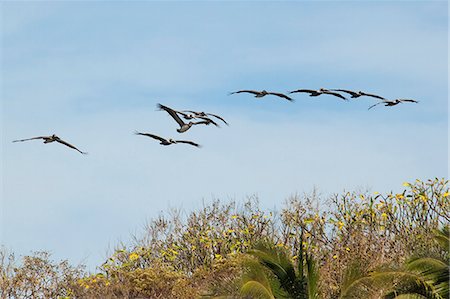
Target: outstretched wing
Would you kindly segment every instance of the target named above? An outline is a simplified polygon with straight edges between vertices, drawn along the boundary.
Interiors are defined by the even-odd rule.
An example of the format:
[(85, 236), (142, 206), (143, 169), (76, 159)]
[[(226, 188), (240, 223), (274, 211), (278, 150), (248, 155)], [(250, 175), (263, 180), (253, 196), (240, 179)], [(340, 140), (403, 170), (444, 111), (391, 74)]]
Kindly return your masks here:
[(157, 105), (160, 110), (165, 110), (180, 126), (181, 127), (185, 124), (178, 115), (177, 112), (172, 109), (161, 104), (159, 104)]
[(329, 89), (332, 91), (344, 92), (349, 94), (354, 97), (358, 97), (361, 95), (356, 92), (350, 90), (340, 89)]
[(217, 115), (211, 113), (207, 113), (207, 115), (210, 115), (219, 119), (227, 125), (229, 125), (223, 118)]
[(198, 125), (202, 124), (207, 125), (211, 124), (211, 123), (217, 126), (218, 126), (217, 123), (216, 123), (213, 121), (211, 119), (202, 117), (203, 120), (202, 121), (194, 122), (193, 121), (193, 125)]
[(147, 133), (143, 133), (135, 131), (134, 134), (136, 135), (140, 135), (150, 137), (154, 139), (158, 140), (162, 142), (167, 142), (167, 140), (163, 138), (153, 134)]
[(190, 110), (183, 110), (183, 112), (187, 112), (197, 116), (197, 115), (201, 115), (203, 113), (199, 112), (198, 112)]
[(261, 92), (253, 90), (242, 90), (238, 91), (229, 93), (229, 95), (240, 93), (249, 93), (257, 95), (261, 94)]
[(79, 149), (72, 145), (59, 138), (57, 138), (56, 141), (71, 148), (76, 150), (82, 154), (86, 154), (84, 155), (88, 154), (87, 152), (83, 152), (79, 150)]
[(216, 126), (216, 127), (220, 127), (216, 122), (211, 119), (207, 117), (197, 117), (199, 118), (203, 120), (203, 121), (200, 122), (206, 121), (208, 125), (209, 124), (212, 124)]
[(386, 100), (385, 98), (378, 95), (366, 93), (364, 92), (360, 92), (361, 97), (362, 96), (366, 96), (380, 99), (382, 100)]
[(344, 100), (347, 100), (347, 98), (340, 94), (335, 92), (329, 91), (325, 91), (322, 93), (332, 95), (340, 98)]
[(412, 99), (397, 99), (398, 101), (403, 102), (410, 102), (417, 103), (420, 102)]
[(387, 103), (389, 102), (387, 101), (381, 101), (369, 107), (368, 110), (369, 110), (376, 106), (380, 104)]
[(200, 145), (196, 143), (191, 141), (181, 140), (176, 140), (176, 143), (184, 143), (192, 145), (197, 147), (201, 147)]
[(39, 139), (43, 139), (50, 138), (49, 136), (37, 136), (39, 137), (28, 138), (26, 139), (14, 140), (11, 142), (21, 142), (31, 140)]
[(316, 90), (304, 89), (297, 89), (299, 90), (295, 90), (288, 93), (307, 93), (314, 94), (318, 92)]
[(284, 98), (290, 101), (294, 101), (295, 100), (286, 95), (281, 93), (269, 92), (268, 94), (274, 95), (279, 97)]

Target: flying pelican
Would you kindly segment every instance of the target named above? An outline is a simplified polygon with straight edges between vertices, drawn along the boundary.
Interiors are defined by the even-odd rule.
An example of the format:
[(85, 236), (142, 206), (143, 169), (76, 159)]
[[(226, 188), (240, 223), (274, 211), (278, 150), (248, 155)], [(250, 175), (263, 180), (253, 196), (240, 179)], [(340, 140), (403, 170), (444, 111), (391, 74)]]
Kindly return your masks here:
[(142, 133), (135, 131), (134, 134), (139, 135), (150, 137), (154, 139), (159, 140), (161, 145), (165, 145), (165, 146), (178, 143), (184, 143), (192, 145), (197, 147), (201, 147), (200, 145), (191, 141), (181, 140), (165, 139), (156, 135), (148, 133)]
[[(204, 120), (200, 123), (203, 123), (207, 125), (212, 124), (218, 127), (220, 127), (219, 125), (205, 114), (206, 115), (201, 115), (193, 113), (192, 114), (191, 112), (195, 112), (193, 111), (176, 111), (174, 110), (176, 113), (181, 115), (184, 119), (189, 120), (196, 119), (200, 119)], [(188, 113), (185, 112), (189, 112), (191, 113)]]
[(369, 110), (374, 107), (380, 104), (384, 104), (384, 106), (394, 106), (400, 103), (405, 102), (409, 102), (418, 103), (418, 101), (410, 99), (397, 99), (393, 100), (383, 100), (369, 107), (368, 110)]
[(302, 89), (300, 89), (289, 92), (290, 93), (310, 93), (311, 98), (312, 97), (315, 97), (323, 94), (327, 94), (335, 96), (340, 98), (344, 100), (347, 100), (347, 98), (338, 93), (330, 91), (330, 90), (323, 88), (318, 89), (320, 90)]
[(11, 141), (14, 142), (21, 142), (30, 140), (43, 139), (44, 141), (43, 143), (45, 144), (53, 142), (57, 142), (67, 146), (73, 149), (74, 149), (82, 154), (88, 154), (87, 152), (83, 152), (79, 150), (79, 149), (72, 145), (59, 138), (59, 137), (54, 134), (50, 136), (41, 136), (25, 139)]
[(265, 96), (268, 95), (273, 95), (286, 99), (290, 101), (294, 101), (295, 100), (286, 95), (281, 93), (272, 92), (268, 92), (265, 90), (260, 91), (250, 90), (239, 90), (241, 91), (231, 92), (229, 95), (240, 93), (249, 93), (254, 94), (256, 98), (260, 98)]
[(208, 116), (212, 116), (219, 119), (227, 125), (229, 125), (223, 118), (217, 115), (211, 113), (199, 112), (187, 110), (182, 111), (192, 113), (188, 115), (195, 117), (194, 118), (198, 117), (199, 118), (208, 118), (209, 120)]
[(205, 120), (197, 122), (192, 122), (186, 123), (178, 116), (177, 111), (174, 110), (161, 104), (156, 105), (160, 110), (164, 110), (178, 123), (180, 127), (177, 131), (177, 132), (181, 133), (185, 132), (190, 129), (193, 125), (203, 124), (208, 125), (214, 121), (210, 120)]
[(361, 96), (365, 96), (377, 98), (383, 100), (385, 100), (386, 99), (378, 95), (366, 93), (362, 91), (355, 92), (355, 91), (348, 90), (342, 89), (331, 89), (332, 91), (336, 91), (343, 92), (347, 93), (351, 95), (351, 98), (357, 98)]

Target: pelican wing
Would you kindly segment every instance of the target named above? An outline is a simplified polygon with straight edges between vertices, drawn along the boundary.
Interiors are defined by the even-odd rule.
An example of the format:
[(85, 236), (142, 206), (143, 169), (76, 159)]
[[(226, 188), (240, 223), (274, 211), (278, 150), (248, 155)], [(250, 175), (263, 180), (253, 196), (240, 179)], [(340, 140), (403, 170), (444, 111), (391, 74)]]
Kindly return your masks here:
[(307, 93), (314, 94), (318, 92), (316, 90), (304, 89), (297, 89), (299, 90), (295, 90), (288, 93)]
[(76, 150), (82, 154), (88, 154), (87, 152), (83, 152), (79, 150), (79, 149), (72, 145), (59, 138), (57, 138), (56, 141), (71, 148)]
[(153, 134), (147, 133), (142, 133), (135, 131), (134, 134), (139, 135), (150, 137), (154, 139), (158, 140), (162, 142), (167, 142), (167, 140), (163, 138)]
[(198, 115), (202, 115), (202, 113), (200, 112), (198, 112), (190, 110), (183, 110), (183, 112), (187, 112), (193, 114), (197, 116)]
[(369, 107), (368, 110), (369, 110), (376, 106), (380, 104), (385, 104), (391, 102), (389, 101), (384, 100), (382, 101), (381, 101)]
[(260, 91), (250, 90), (242, 90), (238, 91), (229, 93), (230, 95), (240, 93), (249, 93), (257, 95), (261, 94), (261, 92)]
[(176, 143), (184, 143), (192, 145), (197, 147), (201, 147), (200, 145), (196, 143), (191, 141), (181, 140), (176, 140)]
[(207, 117), (200, 117), (198, 118), (202, 119), (207, 122), (211, 123), (217, 127), (220, 127), (216, 122), (211, 119)]
[(340, 94), (335, 92), (329, 91), (323, 91), (324, 94), (327, 94), (335, 96), (345, 100), (347, 100), (347, 98)]
[(207, 125), (211, 124), (211, 123), (217, 126), (218, 126), (217, 123), (216, 123), (213, 121), (211, 119), (202, 117), (203, 120), (198, 122), (195, 122), (192, 124), (197, 125), (203, 124)]
[(411, 99), (397, 99), (398, 101), (403, 102), (409, 102), (418, 103), (418, 101)]
[(268, 94), (274, 95), (279, 97), (284, 98), (290, 101), (294, 101), (295, 100), (286, 95), (282, 93), (269, 92)]
[(170, 108), (160, 104), (158, 104), (158, 108), (161, 110), (165, 110), (180, 126), (181, 127), (185, 124), (178, 115), (176, 111)]
[(14, 140), (11, 142), (21, 142), (30, 140), (43, 139), (50, 138), (50, 136), (37, 136), (39, 137), (28, 138), (26, 139)]
[(354, 97), (357, 97), (361, 95), (356, 92), (350, 90), (340, 89), (329, 89), (332, 91), (344, 92), (349, 94)]
[(219, 119), (227, 125), (229, 125), (223, 118), (217, 115), (211, 113), (207, 113), (207, 115), (210, 115)]
[(366, 96), (380, 99), (382, 100), (386, 100), (385, 98), (378, 95), (366, 93), (364, 92), (360, 92), (361, 97), (362, 96)]

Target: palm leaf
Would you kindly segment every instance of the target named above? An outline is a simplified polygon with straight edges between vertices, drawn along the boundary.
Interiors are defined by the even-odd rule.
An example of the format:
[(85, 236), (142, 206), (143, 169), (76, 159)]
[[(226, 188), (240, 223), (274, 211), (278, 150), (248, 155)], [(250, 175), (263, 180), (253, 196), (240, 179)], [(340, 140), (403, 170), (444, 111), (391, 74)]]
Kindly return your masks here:
[(242, 286), (240, 291), (242, 295), (257, 299), (275, 299), (270, 289), (265, 286), (261, 283), (257, 281), (253, 280), (249, 281), (248, 281)]

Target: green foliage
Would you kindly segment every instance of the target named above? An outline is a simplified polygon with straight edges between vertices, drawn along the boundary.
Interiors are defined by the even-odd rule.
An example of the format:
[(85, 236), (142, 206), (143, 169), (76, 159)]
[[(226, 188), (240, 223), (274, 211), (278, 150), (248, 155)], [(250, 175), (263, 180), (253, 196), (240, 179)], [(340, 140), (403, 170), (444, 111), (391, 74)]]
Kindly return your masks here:
[[(448, 266), (449, 262), (448, 243), (448, 224), (450, 220), (450, 194), (447, 180), (437, 179), (404, 183), (405, 189), (400, 193), (343, 192), (326, 199), (315, 193), (290, 197), (279, 211), (262, 211), (256, 198), (250, 198), (240, 206), (236, 202), (224, 203), (216, 200), (199, 210), (185, 214), (175, 210), (148, 223), (143, 234), (135, 238), (132, 244), (117, 248), (95, 274), (84, 273), (81, 267), (72, 267), (66, 262), (56, 263), (51, 261), (47, 252), (21, 258), (20, 263), (4, 250), (0, 250), (0, 298), (159, 298), (212, 298), (217, 297), (242, 298), (241, 288), (243, 281), (250, 282), (245, 289), (260, 290), (258, 294), (275, 298), (294, 297), (288, 290), (302, 288), (302, 295), (309, 294), (309, 298), (382, 298), (382, 291), (394, 291), (383, 284), (382, 272), (392, 272), (387, 279), (395, 278), (396, 286), (403, 290), (422, 290), (414, 295), (406, 295), (406, 291), (396, 291), (397, 298), (428, 298), (429, 291), (448, 298)], [(249, 275), (249, 260), (247, 253), (250, 249), (256, 259), (263, 260), (264, 276)], [(257, 246), (263, 242), (274, 245), (268, 252)], [(432, 232), (440, 227), (446, 227), (435, 236)]]
[[(249, 254), (257, 258), (260, 265), (264, 266), (266, 271), (268, 270), (273, 278), (271, 283), (269, 283), (270, 279), (265, 274), (264, 270), (258, 264), (250, 264), (248, 267), (247, 278), (241, 288), (241, 293), (245, 295), (250, 295), (256, 298), (294, 298), (298, 299), (305, 298), (317, 298), (318, 295), (317, 288), (318, 275), (315, 263), (307, 254), (303, 254), (303, 249), (301, 246), (297, 259), (298, 261), (296, 270), (294, 264), (288, 256), (284, 248), (276, 247), (272, 244), (266, 242), (257, 244), (254, 249), (250, 250)], [(307, 270), (304, 271), (305, 264)]]

